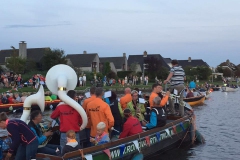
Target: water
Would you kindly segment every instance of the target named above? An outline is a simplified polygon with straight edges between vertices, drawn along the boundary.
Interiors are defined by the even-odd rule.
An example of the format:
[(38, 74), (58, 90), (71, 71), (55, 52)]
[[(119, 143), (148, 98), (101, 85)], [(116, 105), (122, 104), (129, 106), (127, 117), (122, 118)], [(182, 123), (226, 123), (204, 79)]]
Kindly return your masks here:
[(205, 101), (205, 105), (194, 108), (196, 116), (197, 127), (200, 132), (204, 137), (206, 139), (206, 143), (204, 144), (192, 146), (183, 146), (179, 149), (172, 150), (160, 155), (156, 154), (146, 160), (211, 160), (215, 159), (220, 160), (240, 160), (240, 109), (239, 100), (240, 92), (227, 92), (215, 91), (208, 100)]

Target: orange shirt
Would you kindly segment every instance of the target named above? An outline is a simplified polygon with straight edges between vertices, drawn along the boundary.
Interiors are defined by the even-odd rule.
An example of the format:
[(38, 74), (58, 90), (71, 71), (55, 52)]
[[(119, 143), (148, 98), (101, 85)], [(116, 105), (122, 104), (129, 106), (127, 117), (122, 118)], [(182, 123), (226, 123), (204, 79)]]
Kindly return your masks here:
[[(97, 98), (95, 97), (97, 96), (93, 95), (92, 96), (84, 100), (84, 101), (82, 106), (86, 113), (87, 105), (87, 104)], [(91, 128), (91, 122), (89, 116), (88, 119), (88, 123), (86, 127), (87, 128)]]
[(104, 122), (106, 125), (105, 133), (106, 131), (108, 134), (108, 129), (109, 129), (114, 126), (114, 119), (110, 108), (108, 104), (104, 102), (101, 98), (95, 98), (95, 99), (87, 104), (87, 108), (86, 112), (88, 117), (90, 118), (91, 122), (91, 131), (90, 135), (95, 138), (97, 129), (97, 124), (100, 122)]
[(120, 101), (120, 103), (123, 111), (127, 106), (127, 102), (128, 103), (132, 101), (132, 97), (131, 94), (127, 94), (121, 98)]
[[(149, 101), (150, 106), (151, 108), (154, 104), (153, 103), (154, 98), (158, 96), (158, 94), (153, 92), (152, 92), (150, 96)], [(165, 106), (168, 100), (169, 96), (168, 97), (167, 95), (163, 97), (160, 104), (161, 107)]]

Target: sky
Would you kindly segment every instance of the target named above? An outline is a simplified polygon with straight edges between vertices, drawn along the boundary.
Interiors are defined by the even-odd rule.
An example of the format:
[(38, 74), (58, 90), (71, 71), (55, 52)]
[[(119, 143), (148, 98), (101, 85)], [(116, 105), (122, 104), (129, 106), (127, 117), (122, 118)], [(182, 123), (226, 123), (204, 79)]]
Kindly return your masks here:
[(89, 53), (98, 53), (100, 57), (122, 56), (124, 52), (128, 55), (141, 54), (146, 50), (150, 54), (161, 54), (164, 58), (169, 58), (182, 60), (190, 58), (195, 59), (202, 59), (212, 67), (215, 67), (228, 59), (235, 64), (240, 64), (240, 0), (173, 0), (169, 1), (165, 0), (101, 0), (89, 0), (85, 1), (75, 0), (68, 1), (64, 0), (9, 0), (0, 2), (0, 49), (10, 49), (10, 45), (19, 48), (19, 41), (26, 41), (28, 48), (36, 48), (49, 47), (53, 49), (63, 49), (66, 54), (80, 54), (85, 50)]

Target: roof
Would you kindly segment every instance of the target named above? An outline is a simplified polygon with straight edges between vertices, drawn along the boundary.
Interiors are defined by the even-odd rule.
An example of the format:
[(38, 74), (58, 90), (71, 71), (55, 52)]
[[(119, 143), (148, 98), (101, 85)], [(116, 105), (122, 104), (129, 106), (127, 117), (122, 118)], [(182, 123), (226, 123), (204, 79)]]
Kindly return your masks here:
[(113, 62), (113, 64), (114, 64), (116, 69), (122, 69), (123, 65), (124, 63), (125, 65), (125, 58), (127, 57), (101, 57), (100, 60), (101, 63), (109, 62)]
[(165, 61), (163, 57), (159, 54), (148, 54), (147, 57), (143, 57), (143, 55), (129, 55), (128, 60), (128, 65), (130, 66), (132, 63), (137, 62), (141, 67), (142, 69), (143, 65), (144, 59), (153, 57), (154, 58), (159, 59), (161, 62), (163, 67), (167, 68), (169, 69), (170, 67), (169, 66)]
[(91, 65), (96, 56), (98, 56), (98, 54), (96, 53), (88, 53), (86, 54), (69, 54), (65, 57), (68, 59), (70, 59), (70, 62), (71, 60), (73, 66), (76, 67), (91, 67)]
[(188, 60), (178, 60), (179, 67), (180, 66), (182, 66), (184, 68), (187, 66), (195, 67), (200, 66), (210, 67), (206, 62), (201, 59), (192, 59), (191, 62), (188, 62)]
[(172, 58), (164, 58), (164, 61), (168, 64), (169, 62), (170, 64), (172, 60), (170, 59)]
[[(27, 59), (30, 59), (35, 61), (36, 62), (40, 62), (44, 55), (44, 53), (45, 51), (51, 49), (49, 48), (31, 48), (27, 49)], [(0, 64), (4, 64), (5, 62), (5, 57), (11, 57), (12, 53), (13, 55), (13, 50), (11, 49), (7, 49), (9, 50), (0, 50)], [(19, 55), (19, 49), (15, 49), (17, 55)]]

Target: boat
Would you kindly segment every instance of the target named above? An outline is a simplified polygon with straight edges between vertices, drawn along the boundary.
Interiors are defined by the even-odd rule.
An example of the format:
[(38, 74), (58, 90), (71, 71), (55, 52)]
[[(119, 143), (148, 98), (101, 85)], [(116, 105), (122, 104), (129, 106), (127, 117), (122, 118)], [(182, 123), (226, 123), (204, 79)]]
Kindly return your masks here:
[(187, 98), (182, 99), (189, 104), (191, 106), (199, 106), (204, 104), (205, 99), (205, 95), (203, 95), (195, 97)]
[(212, 92), (213, 91), (206, 91), (204, 92), (199, 92), (203, 95), (205, 95), (205, 99), (208, 99), (210, 96)]
[(123, 159), (131, 159), (136, 156), (140, 154), (145, 157), (149, 156), (155, 152), (164, 151), (180, 145), (184, 142), (190, 142), (191, 138), (189, 130), (191, 127), (191, 123), (193, 123), (192, 115), (190, 114), (183, 117), (175, 116), (168, 116), (167, 124), (163, 127), (159, 127), (154, 129), (144, 131), (140, 134), (135, 135), (125, 138), (110, 142), (102, 145), (85, 148), (81, 150), (76, 151), (65, 154), (63, 157), (59, 157), (51, 155), (39, 153), (37, 154), (37, 158), (43, 158), (41, 159), (47, 158), (52, 160), (73, 159), (80, 159), (84, 157), (88, 160), (97, 160), (110, 159), (114, 160)]
[[(7, 113), (15, 110), (15, 111), (19, 110), (17, 111), (22, 111), (23, 107), (23, 104), (25, 103), (17, 103), (13, 104), (1, 104), (0, 107), (0, 112), (7, 112)], [(45, 101), (45, 108), (48, 109), (49, 109), (52, 104), (53, 109), (54, 108), (60, 103), (60, 100), (54, 100), (52, 101)], [(39, 109), (39, 107), (36, 103), (36, 105), (33, 104), (31, 109), (35, 110), (38, 109)]]
[(212, 90), (215, 91), (220, 91), (221, 88), (219, 87), (212, 87)]
[(233, 88), (225, 86), (222, 86), (221, 88), (223, 92), (233, 92), (238, 91), (238, 86), (237, 88)]

